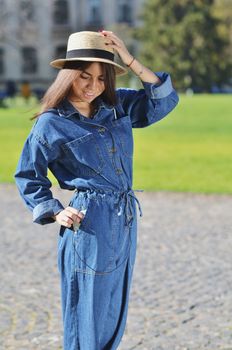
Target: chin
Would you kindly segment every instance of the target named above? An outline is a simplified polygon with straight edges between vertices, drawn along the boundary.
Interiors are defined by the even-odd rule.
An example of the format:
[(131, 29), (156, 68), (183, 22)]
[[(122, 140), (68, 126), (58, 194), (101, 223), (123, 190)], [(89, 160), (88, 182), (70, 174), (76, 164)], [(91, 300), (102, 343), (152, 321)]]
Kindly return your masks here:
[(85, 96), (83, 96), (83, 101), (91, 103), (89, 102), (93, 102), (91, 101), (95, 100), (96, 96), (92, 97), (89, 97), (89, 98)]

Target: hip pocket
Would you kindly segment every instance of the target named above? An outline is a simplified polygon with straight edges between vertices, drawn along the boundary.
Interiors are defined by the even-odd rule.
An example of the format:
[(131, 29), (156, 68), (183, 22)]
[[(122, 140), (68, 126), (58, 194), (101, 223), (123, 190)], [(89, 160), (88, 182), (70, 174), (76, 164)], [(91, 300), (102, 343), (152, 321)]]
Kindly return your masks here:
[(74, 268), (76, 272), (101, 275), (109, 273), (118, 268), (127, 258), (129, 254), (131, 241), (129, 233), (124, 226), (124, 220), (118, 217), (117, 213), (112, 211), (107, 208), (107, 203), (102, 203), (105, 201), (97, 201), (92, 199), (90, 200), (87, 212), (88, 214), (86, 219), (80, 226), (78, 231), (73, 236), (73, 240)]

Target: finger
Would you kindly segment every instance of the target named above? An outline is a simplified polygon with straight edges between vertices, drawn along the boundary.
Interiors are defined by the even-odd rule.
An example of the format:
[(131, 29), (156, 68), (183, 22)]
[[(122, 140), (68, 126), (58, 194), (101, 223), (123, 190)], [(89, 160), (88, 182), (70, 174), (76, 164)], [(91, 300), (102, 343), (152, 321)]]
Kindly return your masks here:
[(118, 48), (119, 50), (120, 46), (116, 43), (112, 43), (107, 45), (113, 48)]
[(83, 219), (85, 215), (81, 212), (79, 212), (78, 217), (80, 220), (84, 220)]
[(112, 40), (107, 38), (106, 40), (105, 38), (105, 44), (108, 44), (106, 45), (111, 44), (114, 42)]
[(65, 217), (61, 219), (61, 225), (63, 226), (71, 228), (70, 227), (72, 226), (73, 222), (73, 220), (69, 219), (71, 218)]
[(77, 218), (73, 223), (73, 225), (77, 223), (78, 224), (80, 224), (82, 220), (79, 218)]
[(118, 38), (116, 34), (115, 33), (111, 31), (107, 31), (103, 30), (101, 33), (105, 36), (115, 36), (113, 37)]
[(65, 215), (71, 219), (73, 221), (75, 221), (77, 219), (78, 215), (79, 214), (74, 214), (74, 213), (68, 210), (66, 210)]
[(78, 215), (79, 211), (79, 210), (73, 207), (69, 206), (65, 209), (72, 213), (76, 215)]
[(79, 211), (74, 208), (70, 207), (70, 208), (71, 209), (67, 208), (67, 216), (69, 216), (72, 220), (73, 218), (73, 221), (77, 220), (77, 218), (81, 220), (83, 219), (85, 215), (80, 211)]
[(85, 215), (81, 212), (79, 212), (78, 215), (71, 214), (71, 213), (68, 215), (67, 215), (73, 222), (77, 222), (80, 223), (83, 219)]
[(116, 41), (121, 41), (121, 39), (114, 33), (110, 31), (103, 31), (102, 33), (105, 37), (114, 39)]
[(120, 43), (112, 40), (111, 41), (107, 41), (106, 44), (106, 45), (113, 46), (121, 47)]
[(79, 210), (78, 210), (75, 208), (71, 207), (67, 207), (65, 211), (65, 214), (73, 220), (75, 221), (76, 219), (80, 214)]
[(109, 43), (107, 43), (106, 46), (111, 48), (112, 49), (117, 51), (117, 50), (121, 48), (119, 45), (113, 42)]
[(115, 35), (110, 32), (111, 33), (102, 33), (102, 34), (106, 40), (111, 40), (113, 42), (120, 42), (120, 39)]
[(77, 222), (80, 223), (83, 219), (83, 218), (80, 213), (80, 216), (75, 216), (75, 218), (72, 218), (73, 223)]
[(105, 35), (109, 35), (113, 33), (112, 31), (102, 30), (101, 32), (103, 35), (107, 34)]
[(72, 228), (70, 227), (73, 226), (65, 222), (61, 222), (61, 225), (68, 228)]
[(114, 43), (118, 43), (118, 44), (122, 42), (120, 39), (115, 36), (111, 35), (107, 35), (109, 36), (104, 36), (106, 42), (109, 43), (113, 42)]

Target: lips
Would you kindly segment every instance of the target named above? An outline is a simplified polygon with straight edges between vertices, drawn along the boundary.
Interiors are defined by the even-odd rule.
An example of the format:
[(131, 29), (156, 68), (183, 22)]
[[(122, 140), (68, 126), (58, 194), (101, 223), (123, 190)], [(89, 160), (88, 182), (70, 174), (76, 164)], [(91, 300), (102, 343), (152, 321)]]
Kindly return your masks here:
[(84, 92), (84, 96), (88, 98), (93, 98), (95, 95), (92, 93)]

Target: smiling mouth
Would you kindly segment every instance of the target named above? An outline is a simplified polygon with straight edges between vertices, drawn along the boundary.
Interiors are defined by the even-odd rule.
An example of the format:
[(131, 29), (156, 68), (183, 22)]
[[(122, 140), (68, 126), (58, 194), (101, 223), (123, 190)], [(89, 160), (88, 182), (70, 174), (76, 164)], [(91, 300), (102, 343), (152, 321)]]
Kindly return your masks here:
[(84, 95), (87, 97), (91, 98), (95, 96), (93, 93), (89, 93), (85, 92)]

